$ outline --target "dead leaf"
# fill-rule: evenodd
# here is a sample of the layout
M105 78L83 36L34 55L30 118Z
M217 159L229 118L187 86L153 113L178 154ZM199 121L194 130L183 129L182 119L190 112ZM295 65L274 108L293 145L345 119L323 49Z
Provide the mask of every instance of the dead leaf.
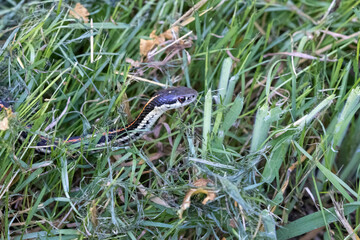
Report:
M154 30L150 33L149 37L153 39L154 43L154 44L158 45L164 42L165 41L165 37L161 34L158 36L154 33L156 33L156 30Z
M151 38L150 40L140 39L140 52L141 56L146 56L148 53L150 51L155 47L163 43L166 39L168 40L172 40L173 38L173 33L177 36L179 31L179 27L177 26L170 29L169 29L163 33L162 33L158 36L154 33L156 33L156 30L154 30L150 33L149 37Z
M86 8L81 4L79 3L77 3L74 8L74 12L73 10L70 10L69 15L77 19L81 19L85 22L83 23L87 23L89 22L89 18L88 17L90 14Z
M146 56L149 51L155 46L154 40L150 40L140 39L140 55L145 56Z
M0 120L0 130L4 130L3 131L8 129L9 127L8 123L8 119L6 116L4 119Z
M175 34L176 38L178 37L179 27L177 26L174 27L169 29L163 33L161 34L165 39L172 40L173 38L173 33Z
M216 197L216 193L213 187L212 187L208 185L213 185L212 181L208 179L198 179L193 185L196 187L189 190L185 196L182 204L179 210L178 211L179 218L182 219L182 215L185 210L190 207L191 201L191 196L195 194L203 193L207 195L207 196L202 202L203 206L204 205L209 201L213 201Z
M137 183L137 181L135 177L133 180L134 184L137 184L137 187L140 192L143 196L149 196L150 200L151 201L159 205L169 208L171 208L169 204L159 197L156 196L150 193L149 194L145 187L145 186L141 185L143 184Z
M98 214L96 203L96 202L94 199L91 204L90 210L91 214L91 221L94 226L97 226L98 224L97 218Z
M150 33L149 37L153 39L148 40L142 39L140 39L140 53L142 56L146 56L149 51L150 51L156 46L165 41L165 38L163 37L158 36L155 34L156 30L154 30Z

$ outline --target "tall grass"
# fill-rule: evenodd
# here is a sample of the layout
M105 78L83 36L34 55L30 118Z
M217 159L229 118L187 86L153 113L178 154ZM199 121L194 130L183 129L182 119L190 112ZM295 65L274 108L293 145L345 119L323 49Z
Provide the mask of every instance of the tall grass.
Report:
M1 98L11 103L14 114L0 112L0 119L9 118L9 129L0 131L0 239L60 238L65 239L84 238L175 239L287 239L303 235L339 239L358 239L359 223L359 178L360 120L358 110L360 106L359 65L359 3L355 1L214 1L161 1L86 1L81 3L89 10L93 25L72 18L69 13L76 3L64 1L8 1L0 6L0 72ZM123 125L138 113L160 85L192 87L199 92L199 99L188 107L167 113L161 118L153 131L127 148L118 149L110 143L106 148L94 149L100 133ZM140 39L148 39L154 29L157 35L166 31L180 18L179 37L189 34L184 41L170 47L168 42L158 48L168 47L179 52L166 60L171 52L163 51L148 60L139 54ZM207 186L217 197L203 206L201 194L192 197L190 206L180 219L177 213L188 190L202 177L214 183ZM41 136L54 140L93 133L87 148L83 143L75 146L62 142L49 154L40 154L34 149ZM25 141L19 141L22 130L28 133ZM53 128L47 127L58 120Z

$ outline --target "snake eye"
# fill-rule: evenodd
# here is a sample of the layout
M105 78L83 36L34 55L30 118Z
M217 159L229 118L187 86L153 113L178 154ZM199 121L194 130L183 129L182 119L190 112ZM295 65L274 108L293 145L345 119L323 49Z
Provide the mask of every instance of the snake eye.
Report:
M181 97L180 98L179 96L178 101L181 103L185 102L186 98L183 96Z

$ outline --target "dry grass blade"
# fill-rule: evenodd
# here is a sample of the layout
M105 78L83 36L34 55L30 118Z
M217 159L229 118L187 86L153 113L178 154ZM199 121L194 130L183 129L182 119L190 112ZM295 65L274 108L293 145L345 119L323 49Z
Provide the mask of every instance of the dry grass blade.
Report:
M202 7L208 0L201 0L197 3L189 10L184 14L176 21L171 25L174 26L175 26L182 22L182 21L190 16L196 11ZM183 26L184 26L186 25L180 24Z
M305 59L316 60L320 61L335 62L338 60L336 59L331 59L323 57L322 58L318 58L304 53L296 52L279 52L275 53L269 53L264 55L264 57L274 56L277 55L281 55L297 57Z
M136 81L141 81L149 83L163 87L166 87L167 85L144 78L129 74L127 74L125 75L131 79L138 80ZM120 73L116 71L115 73L117 74L124 75L124 73Z
M336 201L333 195L333 193L330 193L330 197L334 205L334 207L336 215L340 222L345 228L349 235L353 240L360 240L360 239L356 233L355 234L353 227L352 229L351 225L346 218L344 214L343 208L342 204Z

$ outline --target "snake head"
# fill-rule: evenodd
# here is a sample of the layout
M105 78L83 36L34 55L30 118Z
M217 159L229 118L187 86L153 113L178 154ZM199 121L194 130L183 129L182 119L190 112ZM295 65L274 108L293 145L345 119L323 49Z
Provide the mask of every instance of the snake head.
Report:
M169 88L158 91L154 100L155 103L157 107L159 107L165 111L170 109L174 109L185 106L195 101L198 95L197 91L193 89L185 87L172 87L174 88Z

